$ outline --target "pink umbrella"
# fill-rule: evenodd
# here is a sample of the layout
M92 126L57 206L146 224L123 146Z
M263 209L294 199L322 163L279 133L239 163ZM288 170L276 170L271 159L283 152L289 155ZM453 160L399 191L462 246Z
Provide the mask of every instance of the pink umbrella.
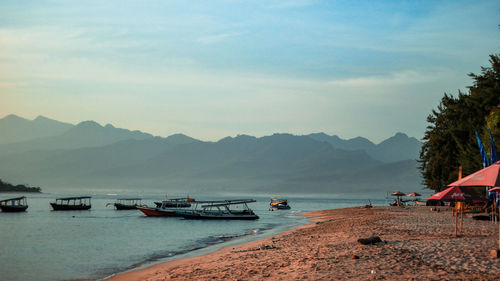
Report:
M489 189L489 191L493 191L500 192L500 187L496 187Z
M476 172L450 184L447 186L484 186L495 187L500 186L500 161L499 161L489 166Z
M426 199L428 200L432 200L451 201L464 201L466 200L465 195L462 191L458 186L452 186L442 191L432 195Z
M421 194L414 192L412 193L411 193L408 195L406 196L411 197L416 197L421 196Z
M405 193L399 192L401 191L397 191L395 192L390 195L394 196L398 197L397 198L395 202L392 204L395 205L400 206L401 204L400 196L401 198L401 196L405 196Z

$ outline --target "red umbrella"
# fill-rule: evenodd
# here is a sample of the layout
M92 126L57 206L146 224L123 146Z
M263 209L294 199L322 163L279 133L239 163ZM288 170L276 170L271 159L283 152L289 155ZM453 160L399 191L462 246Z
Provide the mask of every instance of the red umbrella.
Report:
M500 187L495 187L488 190L489 191L493 191L500 192Z
M499 161L489 166L476 172L450 184L447 186L486 186L495 187L500 186L500 161Z
M427 198L427 200L436 200L449 201L453 200L458 201L464 201L466 200L465 195L462 191L458 186L453 186L449 188L448 188L443 191L434 194Z
M393 196L399 196L397 197L401 196L405 196L405 193L399 192L401 191L397 191L391 194Z
M411 197L416 197L421 196L421 194L414 192L412 193L411 193L408 195L406 196Z

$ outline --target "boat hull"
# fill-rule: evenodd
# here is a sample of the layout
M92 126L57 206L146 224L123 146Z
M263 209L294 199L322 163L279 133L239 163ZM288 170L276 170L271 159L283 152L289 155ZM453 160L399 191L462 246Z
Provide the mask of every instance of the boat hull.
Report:
M3 212L24 212L29 207L27 206L0 206L0 208L2 211Z
M147 216L158 217L173 217L178 216L180 215L176 212L175 211L163 210L156 208L144 207L138 206L135 208L139 210L142 212Z
M50 203L54 211L64 211L83 210L89 210L91 207L91 205L66 205L62 204Z
M118 210L132 210L137 209L137 206L139 206L135 204L133 205L129 205L118 203L114 203L114 205L117 211Z
M254 214L238 215L240 214L231 215L225 214L221 215L213 214L208 214L200 212L186 212L184 213L179 213L180 215L186 219L192 219L213 220L254 220L259 219L259 216L258 216Z
M288 205L271 205L271 208L276 209L284 209L282 210L286 209L288 209L292 208Z

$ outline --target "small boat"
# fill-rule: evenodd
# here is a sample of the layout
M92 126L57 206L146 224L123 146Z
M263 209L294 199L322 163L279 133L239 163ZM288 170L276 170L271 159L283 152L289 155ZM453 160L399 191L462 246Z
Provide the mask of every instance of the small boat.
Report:
M142 212L147 216L157 217L166 216L172 216L168 213L160 211L158 211L158 208L153 208L145 206L138 206L135 208L139 210Z
M257 202L252 199L241 199L239 200L209 201L203 202L204 205L201 205L201 209L194 209L183 211L178 211L178 214L182 216L186 219L194 219L227 220L255 220L260 218L248 207L247 203ZM242 209L236 210L238 206L242 206ZM230 206L234 207L236 208L230 208Z
M289 209L291 208L288 204L287 200L285 199L272 198L270 204L271 208L276 209Z
M135 209L139 206L141 206L141 198L118 198L115 203L112 204L115 206L116 210L130 210ZM107 206L113 203L108 203L106 206Z
M191 203L196 201L195 200L194 198L187 197L185 198L179 198L167 199L161 202L154 202L157 207L159 208L163 207L164 208L180 208L191 207Z
M21 197L13 198L2 200L0 202L0 209L4 212L25 212L28 207L25 195Z
M75 210L89 210L91 207L91 197L89 196L82 196L80 197L74 197L58 198L57 197L56 202L51 202L50 204L55 212L60 210L64 211Z
M178 198L165 200L161 202L154 202L157 208L153 208L145 206L138 206L137 209L138 209L148 216L179 216L178 211L191 207L193 202L196 202L195 199L187 197L188 198Z

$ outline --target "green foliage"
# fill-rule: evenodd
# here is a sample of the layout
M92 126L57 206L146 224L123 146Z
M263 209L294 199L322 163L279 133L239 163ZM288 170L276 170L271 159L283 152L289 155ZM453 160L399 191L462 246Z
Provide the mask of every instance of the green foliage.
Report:
M18 184L20 185L13 185L7 182L5 182L0 179L0 192L35 192L39 193L41 192L41 188L39 187L31 187L24 185Z
M463 165L463 175L465 176L474 172L482 167L480 154L474 131L478 131L488 153L490 149L490 140L486 125L490 127L498 151L500 140L500 55L490 55L491 66L482 68L481 75L468 74L474 81L473 85L469 87L469 93L458 92L457 98L445 93L439 105L427 118L429 124L423 138L424 142L420 154L420 168L426 187L433 190L439 191L458 178L459 165Z

